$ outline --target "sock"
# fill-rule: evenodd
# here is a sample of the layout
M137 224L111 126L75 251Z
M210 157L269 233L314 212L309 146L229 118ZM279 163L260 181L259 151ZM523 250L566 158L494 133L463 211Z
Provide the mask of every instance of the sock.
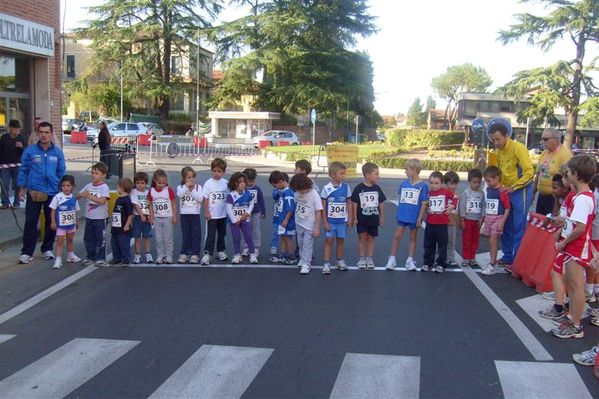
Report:
M588 293L593 293L594 288L594 284L592 283L585 283L585 292Z
M390 257L389 255L389 260L395 260L396 258L396 256L392 255ZM410 259L409 257L408 259Z
M599 293L599 284L594 284L594 289L592 290L596 293Z
M409 256L406 261L409 262L413 262L413 257L411 256Z
M564 305L554 304L554 309L558 312L562 313L564 309Z
M69 257L74 255L74 252L67 252L67 256L69 256Z

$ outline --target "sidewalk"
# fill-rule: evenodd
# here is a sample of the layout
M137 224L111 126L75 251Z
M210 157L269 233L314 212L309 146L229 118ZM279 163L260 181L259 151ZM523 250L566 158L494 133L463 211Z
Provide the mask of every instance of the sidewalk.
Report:
M14 245L20 246L22 241L22 232L25 222L25 204L23 203L21 208L14 210L14 214L10 209L4 210L0 210L0 234L0 251L3 251ZM67 167L67 173L73 175L75 178L76 183L75 192L76 193L86 184L90 181L89 173L82 171L74 171ZM117 179L114 177L105 181L112 191L116 189ZM79 203L82 210L84 209L84 201L80 199ZM79 218L83 218L84 212L79 212Z

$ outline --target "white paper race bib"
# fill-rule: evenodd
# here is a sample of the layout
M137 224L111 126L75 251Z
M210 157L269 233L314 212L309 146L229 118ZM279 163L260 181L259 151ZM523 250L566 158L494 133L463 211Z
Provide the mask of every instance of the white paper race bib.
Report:
M247 213L248 206L246 205L242 206L236 205L234 205L232 209L234 217L234 223L237 223L245 213Z
M429 213L439 214L444 212L446 207L445 206L445 196L443 195L440 195L436 196L431 196L429 199Z
M378 207L379 205L379 196L378 192L363 192L359 194L360 201L360 205L362 209L367 208L371 208Z
M95 198L100 198L100 192L95 190L91 190L91 191L88 190L89 195ZM98 205L94 202L88 199L87 203L88 207L88 208L93 207Z
M283 201L284 200L280 199L276 201L274 205L274 216L278 216L283 210Z
M563 204L561 207L560 205L559 216L562 217L566 217L567 213L567 210L565 206Z
M402 203L412 205L417 205L418 203L419 198L420 194L420 189L406 188L402 188L401 192L400 203Z
M311 206L308 204L300 202L297 202L296 209L296 216L302 219L306 219L310 218L310 215L313 214L313 210Z
M480 199L476 199L472 198L467 200L466 205L466 213L469 214L480 214L482 211L482 203Z
M211 192L209 195L209 204L212 205L220 205L224 203L225 203L226 197L226 192L222 191L223 192Z
M565 238L569 236L572 232L574 228L574 224L571 220L567 219L565 219L565 223L563 228L562 230L561 237Z
M167 217L172 216L171 209L171 205L170 201L163 199L158 199L153 203L154 209L154 213L156 217Z
M59 214L59 227L70 226L74 225L76 222L76 211L74 210L69 210L67 211L60 211Z
M138 205L143 215L148 215L150 214L150 210L149 201L146 199L139 199L138 201Z
M345 202L332 202L328 204L327 215L328 218L336 218L338 219L342 218L346 218L347 210L347 203Z
M182 208L197 208L198 204L198 201L190 194L185 194L181 199L181 204Z
M486 214L489 215L498 215L499 205L499 200L497 199L487 199L486 204Z
M113 212L112 217L112 221L111 223L112 227L119 228L123 227L122 226L122 216L120 212Z

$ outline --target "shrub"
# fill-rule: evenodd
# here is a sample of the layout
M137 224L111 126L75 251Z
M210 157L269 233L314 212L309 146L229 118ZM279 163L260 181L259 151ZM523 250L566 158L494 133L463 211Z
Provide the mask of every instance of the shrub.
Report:
M394 146L411 149L418 148L435 149L447 146L458 146L462 144L464 140L464 133L460 131L428 130L422 130L394 129L386 132L386 135L388 143Z
M468 172L473 166L473 161L454 161L432 160L421 160L423 170L431 170L448 171L450 170L458 172ZM369 160L376 163L382 167L399 169L404 168L409 158L378 158L374 159Z

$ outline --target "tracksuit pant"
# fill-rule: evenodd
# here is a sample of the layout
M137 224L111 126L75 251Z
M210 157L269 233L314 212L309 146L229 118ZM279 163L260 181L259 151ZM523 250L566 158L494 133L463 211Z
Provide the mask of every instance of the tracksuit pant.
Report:
M172 217L154 217L154 229L157 255L157 259L168 257L172 258L174 249L174 226L172 222Z
M504 227L503 235L501 236L503 256L500 261L512 264L518 250L526 228L528 211L532 202L532 183L524 188L515 191L510 194L510 201L511 209Z
M42 208L45 216L44 237L41 248L41 252L52 251L56 234L56 231L51 229L51 210L49 206L53 196L48 196L48 199L44 202L34 202L28 192L25 213L25 222L23 234L23 245L21 250L21 254L33 256L39 233L38 230L39 219Z
M212 219L207 221L207 230L205 243L204 248L204 254L213 255L214 251L215 239L216 235L216 252L224 252L226 249L226 245L225 240L226 234L227 218L222 218L220 219Z
M189 256L195 255L199 256L201 252L201 223L199 214L180 214L180 221L182 233L182 244L180 252L181 254Z
M106 219L92 219L86 218L86 223L84 233L84 242L87 253L87 259L93 261L104 261L106 258L106 238L105 233L106 223Z
M298 224L296 226L296 234L298 242L298 246L299 254L302 264L303 265L311 265L313 254L313 245L314 239L312 230L305 229L305 228Z
M456 251L455 249L456 231L457 227L456 224L452 224L454 225L448 225L448 235L447 256L447 261L455 262L455 255Z
M464 261L465 260L474 260L479 246L480 232L480 228L479 221L475 220L470 220L466 219L463 234L462 242L463 246L462 251Z
M19 187L17 186L17 182L19 170L19 167L14 167L12 168L7 168L0 170L0 177L2 181L2 196L1 194L2 205L10 205L9 196L11 185L10 187L11 180L13 185L14 193L13 206L19 206Z
M261 246L261 231L260 233L261 216L259 212L251 214L251 233L252 239L256 253L257 251L258 253ZM243 239L241 245L242 250L248 247L248 243Z
M130 235L126 233L121 233L119 234L111 234L111 245L113 257L111 262L117 263L130 264L132 259L131 254Z
M247 243L250 253L254 253L255 249L252 236L252 229L251 222L242 222L238 224L240 225L230 224L235 254L241 254L241 240L242 234L244 239Z
M424 239L424 264L433 267L435 264L435 255L437 252L437 259L436 264L446 268L448 237L448 225L444 224L437 225L428 223L426 225Z

